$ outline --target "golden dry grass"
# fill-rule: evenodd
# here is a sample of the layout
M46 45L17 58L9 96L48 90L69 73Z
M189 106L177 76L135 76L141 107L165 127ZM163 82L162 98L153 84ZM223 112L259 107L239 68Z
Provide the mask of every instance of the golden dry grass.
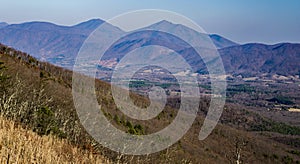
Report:
M7 120L0 116L0 163L109 163L109 161L105 158L100 155L89 152L76 147L70 144L66 140L62 140L50 135L48 136L40 136L33 132L22 128L21 126L12 121Z

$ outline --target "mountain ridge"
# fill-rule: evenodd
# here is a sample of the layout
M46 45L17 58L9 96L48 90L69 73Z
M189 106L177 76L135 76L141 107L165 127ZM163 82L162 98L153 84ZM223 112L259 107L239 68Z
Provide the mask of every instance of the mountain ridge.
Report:
M5 22L0 22L0 28L2 28L8 26L9 24Z
M255 76L264 73L286 75L300 75L299 62L300 64L300 44L285 43L281 43L273 45L260 44L256 43L250 43L244 45L225 48L220 50L220 53L227 73L238 74L242 74L247 77L248 76Z
M0 43L10 46L22 51L26 52L43 61L47 61L51 63L68 69L72 69L75 59L80 48L89 35L93 31L105 21L98 19L92 19L87 21L70 26L57 25L53 23L36 21L32 22L27 22L19 24L4 24L2 28L0 28ZM300 44L286 43L279 43L274 45L270 45L258 43L251 43L240 45L232 41L217 34L211 34L209 36L218 49L224 61L225 71L231 74L237 74L241 73L248 76L253 75L255 71L262 73L276 73L288 75L296 75L300 67L297 63L300 63L299 57L300 53L298 48ZM172 23L164 20L156 23L144 28L144 29L151 28L164 28L164 30L172 30L179 33L187 33L192 39L196 32L183 25ZM126 43L127 44L119 44L120 47L116 47L115 52L120 52L134 45ZM107 31L112 34L122 32L119 28L118 28L109 24ZM188 57L190 61L198 66L201 65L200 61L192 57ZM143 44L151 42L151 38L155 38L155 35L149 35L150 39L142 41L138 44L144 45ZM248 62L253 60L248 57L250 56L255 56L260 58L254 58L252 65ZM282 58L278 53L284 53L287 59ZM113 55L107 57L107 61L113 59ZM257 67L256 63L261 63L258 70L254 67ZM280 65L271 67L271 63ZM284 70L283 66L287 66L287 70ZM169 42L168 44L172 44L176 45L176 43ZM189 51L185 51L186 55L188 55ZM270 55L275 52L278 55ZM162 39L168 40L169 38L166 37ZM260 62L264 60L264 64ZM291 65L296 69L292 69ZM291 57L295 60L290 60ZM274 59L279 56L280 58Z

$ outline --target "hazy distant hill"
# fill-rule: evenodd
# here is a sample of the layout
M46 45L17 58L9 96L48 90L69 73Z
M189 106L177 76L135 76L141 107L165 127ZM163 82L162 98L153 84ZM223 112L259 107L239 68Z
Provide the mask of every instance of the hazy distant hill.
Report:
M19 50L29 53L35 57L44 60L48 61L52 58L61 57L67 60L74 57L78 52L83 42L92 31L104 21L98 19L94 19L86 22L81 23L77 25L68 27L66 26L61 26L50 23L42 22L33 22L18 24L9 25L1 29L0 30L0 42L9 46L11 46Z
M70 69L74 65L74 60L82 44L92 31L104 22L98 18L72 26L61 26L45 22L33 22L9 25L5 23L0 23L0 43L7 45L28 53L39 59ZM225 70L231 74L241 74L248 76L260 73L268 73L290 75L294 75L299 74L300 68L299 60L300 56L299 44L284 44L272 45L252 44L240 45L221 36L214 34L209 36L218 49L224 61ZM104 58L108 61L122 58L121 54L128 52L138 46L146 46L154 42L163 44L169 46L176 46L179 51L196 70L200 73L205 73L205 67L201 59L196 58L190 48L171 38L165 35L160 35L158 40L156 32L148 32L138 36L134 34L122 42L122 40L117 44L110 51ZM187 34L187 36L193 36L202 35L185 26L178 24L174 24L167 21L162 21L145 28L160 29ZM124 32L120 29L111 25L106 31L112 34Z
M229 74L248 76L256 76L265 73L285 75L299 75L300 71L300 44L283 43L274 45L268 45L252 43L252 44L239 45L218 35L210 35L214 43L219 49L219 51L224 63L225 71ZM199 73L207 73L205 65L201 59L190 46L172 36L153 31L146 31L132 34L125 38L120 40L112 46L112 47L104 56L104 60L114 59L119 60L126 54L136 48L149 45L162 45L166 47L170 47L183 56L192 67ZM145 28L146 29L161 29L178 33L182 33L190 35L186 37L194 38L194 36L201 37L201 34L182 25L174 24L166 21L162 21ZM147 52L148 56L150 54L152 58L160 59L155 52L151 53ZM168 53L163 55L169 55Z
M103 21L99 19L95 19L72 26L61 26L50 23L44 22L32 22L17 24L8 25L4 23L0 26L4 27L0 29L0 42L4 44L15 48L28 53L39 59L41 59L52 62L65 67L70 67L67 65L63 65L60 61L56 61L62 59L70 61L76 56L83 42L93 30L95 30ZM212 38L215 43L216 43L217 47L222 48L231 45L236 45L235 43L228 41L220 36L213 35ZM168 26L165 28L174 28L179 30L183 29L190 33L191 33L191 29L181 25L175 25L171 23L167 23ZM112 33L120 32L120 29L113 26L107 30Z
M143 29L150 29L148 28L154 29L158 29L156 30L162 29L165 31L171 31L177 34L181 34L188 35L188 38L191 38L198 37L200 34L192 29L180 24L175 24L164 20L147 27ZM234 46L238 45L238 44L234 42L219 35L215 34L210 34L212 35L209 35L213 43L215 44L216 48L220 49L222 48Z
M300 71L300 44L294 44L286 43L271 45L258 44L252 43L254 44L249 44L221 49L220 52L227 73L238 74L242 74L246 76L257 75L261 73L266 73L286 75L299 75Z
M4 22L0 22L0 28L2 28L8 25L8 24Z

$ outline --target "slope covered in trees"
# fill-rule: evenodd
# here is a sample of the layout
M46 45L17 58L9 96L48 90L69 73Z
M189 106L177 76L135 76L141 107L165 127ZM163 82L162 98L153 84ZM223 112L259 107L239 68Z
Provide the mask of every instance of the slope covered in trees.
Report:
M267 133L255 133L246 127L248 126L260 125L261 117L249 112L241 110L228 104L221 119L222 121L208 138L203 141L198 141L198 134L210 101L206 100L201 101L201 106L199 114L192 127L184 137L177 143L173 145L167 150L146 156L132 156L122 155L107 149L98 144L92 139L79 122L73 103L71 90L72 84L72 72L52 65L47 63L40 62L28 55L10 48L0 45L0 55L1 67L0 74L1 84L0 107L1 115L7 119L12 120L41 136L53 135L67 140L70 144L81 147L83 150L98 154L102 154L103 158L108 158L114 162L153 163L168 163L172 162L183 163L224 163L235 162L238 160L248 163L269 163L291 161L295 161L299 160L298 149L290 145L281 143L268 138ZM113 125L126 132L139 135L148 134L158 131L163 128L171 122L177 114L176 109L168 107L156 117L147 121L140 121L131 119L125 116L114 104L110 89L110 85L102 81L96 80L96 91L99 104L102 106L102 110ZM132 93L131 97L138 106L146 106L150 103L147 98ZM287 128L286 124L276 128ZM268 121L261 122L269 126ZM170 99L170 104L176 106ZM17 147L23 145L14 145ZM65 153L70 154L67 150ZM246 125L243 127L238 125Z

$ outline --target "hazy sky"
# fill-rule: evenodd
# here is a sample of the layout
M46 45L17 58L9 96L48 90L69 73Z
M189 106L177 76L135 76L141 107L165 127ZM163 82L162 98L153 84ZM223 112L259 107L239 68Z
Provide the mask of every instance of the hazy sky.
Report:
M255 42L269 43L288 42L300 42L300 0L205 0L207 1L199 0L147 0L78 0L0 0L0 22L17 23L29 21L47 21L64 25L71 25L93 18L108 19L124 12L140 9L161 9L168 10L182 14L190 18L199 24L206 31L210 33L216 33L224 36L232 40L240 43Z

